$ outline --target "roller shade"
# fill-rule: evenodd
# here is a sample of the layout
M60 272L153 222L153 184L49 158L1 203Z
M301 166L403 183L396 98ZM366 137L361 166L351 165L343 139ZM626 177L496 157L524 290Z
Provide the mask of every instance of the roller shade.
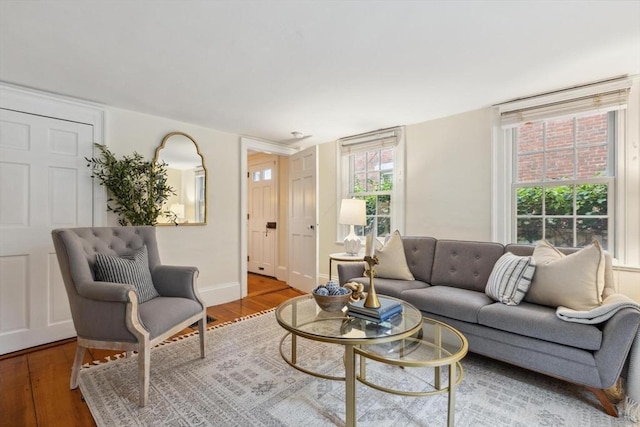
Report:
M386 129L353 136L339 139L340 149L343 155L369 151L371 150L397 146L399 142L400 131L397 127L390 129Z
M572 89L538 97L529 98L525 100L499 105L501 124L504 128L514 127L521 123L536 121L569 115L577 115L589 112L607 112L626 108L631 81L625 79L600 85L591 85L587 87Z

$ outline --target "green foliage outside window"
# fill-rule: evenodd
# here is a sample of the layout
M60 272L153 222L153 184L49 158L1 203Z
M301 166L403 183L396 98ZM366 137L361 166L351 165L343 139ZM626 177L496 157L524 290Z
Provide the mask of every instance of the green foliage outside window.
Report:
M355 180L353 188L353 195L360 199L364 199L366 203L367 227L356 227L356 234L361 235L365 235L374 225L376 229L377 236L383 236L390 233L390 210L391 194L389 194L393 188L393 180L391 174L382 174L379 186L376 190L384 194L376 194L358 195L366 192L365 187L373 188L378 184L369 179L365 183Z
M608 184L590 184L566 185L544 187L538 186L516 188L518 222L517 229L518 242L525 243L532 243L542 238L549 239L555 244L563 246L581 246L589 243L594 238L600 238L606 247L608 204ZM574 217L576 222L576 241L573 240L573 225ZM543 220L545 224L545 236L542 236ZM575 188L575 216L574 213L574 186Z

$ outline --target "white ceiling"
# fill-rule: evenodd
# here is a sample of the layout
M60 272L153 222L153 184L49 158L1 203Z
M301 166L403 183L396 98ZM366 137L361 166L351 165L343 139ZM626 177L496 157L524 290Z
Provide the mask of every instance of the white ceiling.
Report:
M105 1L0 1L0 80L108 105L166 117L240 135L288 143L294 130L313 136L305 141L316 143L386 127L411 124L488 106L507 100L626 74L640 74L640 1L530 1L526 0L470 1Z

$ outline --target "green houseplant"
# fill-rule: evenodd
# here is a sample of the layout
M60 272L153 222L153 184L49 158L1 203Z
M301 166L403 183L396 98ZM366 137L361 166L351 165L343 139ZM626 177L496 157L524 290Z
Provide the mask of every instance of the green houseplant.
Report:
M124 156L119 160L105 145L95 144L100 156L85 159L89 162L87 166L93 168L92 178L98 179L99 183L107 188L109 195L107 202L107 211L113 212L118 215L119 225L155 225L160 214L167 213L162 211L163 205L171 194L175 194L174 189L167 184L167 164L162 162L145 161L141 155L135 152L130 156Z

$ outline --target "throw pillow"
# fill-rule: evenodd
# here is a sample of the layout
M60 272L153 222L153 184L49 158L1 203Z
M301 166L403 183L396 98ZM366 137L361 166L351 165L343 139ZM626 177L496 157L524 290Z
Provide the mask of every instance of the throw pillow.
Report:
M131 256L121 257L108 255L97 253L96 257L95 272L97 281L112 282L117 283L130 284L134 286L140 303L143 303L159 295L153 285L152 279L148 264L148 257L146 244Z
M517 305L522 301L530 286L534 273L536 264L532 256L520 256L507 252L498 259L493 268L488 280L485 292L489 297L506 305Z
M400 233L396 230L389 237L382 248L375 248L375 254L378 259L378 264L374 266L375 277L404 280L415 280L408 266ZM367 270L369 266L365 264ZM367 275L367 271L365 271L365 276Z
M555 307L562 306L576 310L588 310L601 305L605 279L605 259L604 252L597 241L575 253L566 256L546 241L540 241L534 250L533 257L536 263L536 270L529 290L525 297L525 301L543 305Z

